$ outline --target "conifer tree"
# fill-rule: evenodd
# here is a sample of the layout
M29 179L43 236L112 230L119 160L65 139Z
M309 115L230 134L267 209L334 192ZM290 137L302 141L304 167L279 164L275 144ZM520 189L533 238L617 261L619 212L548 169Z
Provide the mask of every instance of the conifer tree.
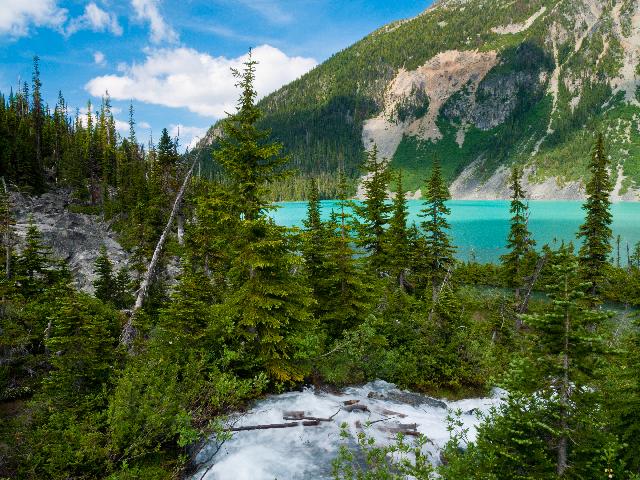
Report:
M114 287L115 291L114 296L114 305L119 309L129 308L134 302L133 293L132 295L131 286L132 280L128 270L125 266L119 269L119 270L114 280Z
M45 342L48 349L55 354L50 357L52 369L45 381L45 391L55 400L59 409L63 405L75 407L83 405L82 395L93 394L97 396L102 393L100 388L107 383L112 369L116 343L116 334L118 327L118 321L112 310L85 296L72 294L62 300L50 319L51 331L49 338Z
M299 268L300 259L293 247L291 239L287 238L285 229L274 224L272 220L261 216L256 219L243 221L236 233L241 240L237 256L233 259L228 278L230 288L222 306L223 318L234 326L234 336L242 346L243 370L255 373L256 368L266 370L271 377L279 381L300 381L305 372L295 360L297 352L295 346L301 335L308 335L314 326L310 311L313 301L312 294L306 283L306 278L299 274L295 276L292 272Z
M237 204L230 197L230 191L226 186L215 183L206 184L195 202L195 209L193 221L186 225L185 254L189 263L195 268L201 268L206 276L211 279L215 294L212 294L211 303L220 303L228 288L227 273L231 267L231 262L237 255L238 242L237 233L241 223Z
M322 287L326 276L327 237L328 233L324 224L321 219L319 195L317 181L313 177L309 182L309 188L307 212L307 217L303 222L305 229L303 236L302 252L307 273L307 277L317 303L316 308L322 311L322 306L325 302L327 293Z
M178 283L171 296L171 302L168 309L160 316L160 327L168 336L177 348L192 348L200 345L207 334L208 329L216 322L222 337L227 336L223 329L230 327L213 316L212 304L216 296L211 280L206 274L201 267L187 262L184 266Z
M25 246L16 261L16 269L17 279L21 286L22 292L27 296L31 296L42 292L49 283L52 273L51 269L52 263L50 249L44 245L41 233L34 223L33 217L30 217L25 240Z
M35 156L35 161L34 176L31 181L36 193L41 193L44 188L44 180L43 175L44 171L43 152L43 138L44 117L41 92L42 84L40 78L39 57L35 55L33 59L32 92L32 121L33 125L35 142L34 146Z
M354 202L353 209L357 217L356 225L359 245L368 255L368 263L372 272L378 275L386 273L385 245L384 238L386 228L388 224L391 207L387 202L387 192L389 187L390 175L385 159L379 159L377 147L375 143L371 151L367 152L363 170L365 175L362 185L365 197L361 204Z
M301 380L303 372L294 359L299 335L313 327L313 319L309 311L314 299L304 277L298 270L300 259L286 230L265 217L265 211L271 207L266 197L268 184L286 175L284 168L290 159L281 154L282 145L270 140L268 131L260 130L257 123L262 114L255 104L256 92L254 87L256 62L251 58L251 51L242 71L232 70L241 91L236 113L223 122L224 135L213 157L222 165L231 184L234 204L230 211L239 215L232 247L234 251L226 281L228 287L221 308L224 318L234 325L234 334L246 352L244 368L253 372L256 367L266 370L271 377L281 381Z
M323 329L330 340L340 338L345 330L351 329L363 321L372 304L372 297L371 278L363 271L355 257L356 253L352 246L352 234L350 217L346 210L351 205L347 198L347 186L344 171L340 168L339 173L338 212L332 212L331 217L325 226L327 237L326 250L322 275L318 283L323 294L318 297L317 315Z
M393 211L386 234L386 238L388 259L388 263L391 275L396 279L399 287L406 290L410 285L407 279L407 274L410 263L409 255L410 247L410 234L407 225L408 212L406 194L402 181L402 173L398 171L395 197L393 201Z
M610 194L613 188L608 170L609 162L606 154L603 135L599 134L595 144L589 168L591 173L591 177L586 186L587 199L583 207L586 212L586 218L577 235L582 241L582 245L579 251L580 266L584 279L590 283L590 290L592 297L596 298L599 294L607 275L608 259L612 249L611 243L612 235L611 225L612 221Z
M15 222L11 210L11 203L4 179L2 177L2 186L0 186L0 236L2 243L2 265L4 269L4 274L7 279L11 278L12 272L13 251L14 239L14 228Z
M634 247L632 254L630 256L630 261L633 267L634 267L640 270L640 242L637 242Z
M617 369L618 374L611 381L617 385L608 391L608 400L614 407L607 409L607 414L612 414L615 430L620 436L620 440L625 446L623 457L630 470L636 474L640 474L640 458L637 454L640 450L640 318L636 318L630 336L626 343L622 358L622 368Z
M114 303L116 299L116 284L113 272L113 265L108 255L107 248L103 245L100 250L99 254L94 264L94 274L97 276L93 283L95 297L107 303Z
M508 237L507 246L509 253L501 257L508 286L515 289L515 298L517 304L520 300L520 291L523 286L524 278L524 267L526 257L533 248L535 243L528 229L528 206L525 202L526 194L521 184L523 172L518 166L513 166L511 173L511 184L512 196L510 210L512 216L511 221L510 232Z
M270 132L259 128L257 123L263 115L255 104L257 93L254 87L256 62L250 52L243 70L232 70L233 75L238 80L237 87L241 89L241 94L237 104L237 112L222 122L223 135L219 142L220 146L214 153L214 158L224 169L232 183L242 216L248 220L254 220L266 209L270 208L270 204L266 199L269 184L289 175L284 168L289 162L289 157L282 154L283 145L269 140Z
M608 313L589 309L586 299L586 289L591 287L590 283L581 283L578 264L573 253L573 246L562 245L558 251L554 253L551 265L554 280L553 284L548 286L548 295L551 301L548 311L538 314L524 316L525 324L531 328L535 338L537 358L535 363L538 392L539 395L544 395L557 418L557 425L554 426L555 446L557 454L556 465L557 474L562 477L570 466L570 438L579 427L579 413L577 409L581 404L579 397L588 395L589 388L592 387L597 364L603 351L603 339L599 336L598 328L608 317ZM529 377L524 381L532 386L536 380Z
M447 218L450 211L445 202L450 199L449 191L442 174L440 165L437 159L434 159L432 174L427 182L424 206L420 216L424 219L420 225L425 236L425 255L429 270L427 274L431 281L434 297L439 286L444 280L448 271L453 267L455 249L452 245L448 232L450 228Z

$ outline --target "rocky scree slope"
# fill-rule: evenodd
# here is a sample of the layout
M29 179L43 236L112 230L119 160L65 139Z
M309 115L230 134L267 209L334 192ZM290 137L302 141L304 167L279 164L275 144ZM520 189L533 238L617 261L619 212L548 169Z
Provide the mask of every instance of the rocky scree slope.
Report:
M588 159L596 130L606 134L612 163L612 175L616 183L615 200L639 200L640 184L640 1L632 0L441 0L417 17L389 24L335 55L309 73L260 101L266 115L262 121L293 155L294 166L306 173L333 172L343 163L349 173L356 176L363 152L375 143L392 167L403 171L409 188L419 190L429 172L433 156L441 158L454 198L504 198L508 196L508 167L515 162L526 167L528 188L534 198L583 199ZM200 148L215 138L214 126Z

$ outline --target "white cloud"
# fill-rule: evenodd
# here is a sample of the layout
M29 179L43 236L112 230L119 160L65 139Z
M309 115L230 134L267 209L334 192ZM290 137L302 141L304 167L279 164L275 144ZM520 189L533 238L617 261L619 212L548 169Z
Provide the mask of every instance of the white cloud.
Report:
M181 124L171 124L169 129L169 134L172 138L179 137L181 147L185 147L192 149L200 139L204 137L208 129L209 128L203 127L185 126Z
M164 42L169 43L175 43L178 39L178 35L165 21L161 15L158 8L159 0L131 0L132 6L136 14L136 19L149 22L151 33L151 42L158 43Z
M95 65L96 64L102 66L104 66L106 63L105 55L101 52L100 51L96 51L93 55Z
M118 21L117 16L113 13L107 12L98 7L93 1L85 6L85 10L83 15L71 20L67 28L65 33L69 36L80 30L88 29L97 32L109 31L117 36L122 35L123 30Z
M0 0L0 35L7 35L13 37L19 37L28 35L30 25L38 27L43 26L55 28L61 28L67 18L67 10L57 6L57 0Z
M230 68L241 68L243 62L247 60L247 55L236 58L216 57L187 48L150 50L144 62L125 67L121 75L107 75L94 78L87 83L85 87L90 94L99 98L107 89L113 99L120 100L134 99L148 103L178 108L182 107L204 116L221 118L234 110L238 94ZM259 97L263 97L302 75L318 64L315 59L300 57L290 57L278 49L268 45L263 45L253 50L253 58L259 62L256 68L256 80L255 84Z
M129 129L129 123L118 119L114 119L115 125L116 130L121 133L127 133L128 135Z
M129 125L128 121L124 121L114 118L115 126L117 131L121 133L126 133L128 136L129 130ZM142 121L135 124L136 131L139 131L141 129L145 130L149 130L151 127L149 123ZM114 114L117 112L113 112Z

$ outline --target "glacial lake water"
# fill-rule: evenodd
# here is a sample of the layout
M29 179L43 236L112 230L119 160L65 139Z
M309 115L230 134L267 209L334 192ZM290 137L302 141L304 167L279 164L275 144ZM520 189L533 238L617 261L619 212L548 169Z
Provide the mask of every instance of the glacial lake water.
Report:
M455 200L448 203L451 210L450 221L453 240L457 248L457 255L460 260L467 261L473 254L479 262L497 262L505 250L506 238L508 234L510 217L509 201L477 201ZM573 241L577 246L576 233L584 220L584 213L581 202L565 201L531 201L529 227L539 249L545 244ZM627 243L631 249L640 239L640 202L622 202L612 204L614 244L613 256L616 254L616 239L619 234L621 238L620 246L621 262L626 265L626 253ZM302 227L302 222L306 215L307 202L282 202L277 204L279 208L270 214L278 224L290 227ZM412 200L408 202L409 212L409 223L420 222L419 212L423 207L423 201ZM329 218L332 210L338 211L338 201L329 200L321 202L322 218Z

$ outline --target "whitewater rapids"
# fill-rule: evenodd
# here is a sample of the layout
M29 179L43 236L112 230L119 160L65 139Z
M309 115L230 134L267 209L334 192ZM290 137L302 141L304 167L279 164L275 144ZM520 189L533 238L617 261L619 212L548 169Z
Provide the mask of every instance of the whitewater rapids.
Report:
M474 441L479 413L486 413L501 402L504 392L495 388L491 397L467 399L456 401L439 400L398 389L392 384L379 380L362 386L345 388L339 395L308 388L302 391L270 396L258 402L248 412L230 417L229 424L235 427L288 423L283 418L283 412L304 411L306 416L328 418L335 414L331 422L322 422L317 426L299 426L288 428L232 432L234 436L220 447L213 438L197 455L196 462L204 464L191 479L196 480L268 480L331 479L331 463L344 439L340 439L340 425L345 422L354 437L367 422L377 422L364 429L367 435L375 438L377 445L386 445L394 441L396 434L389 431L403 424L416 424L416 430L428 438L425 449L434 463L438 462L440 449L448 442L447 416L459 410L470 441ZM344 411L344 401L359 400L358 405L366 405L369 411Z

